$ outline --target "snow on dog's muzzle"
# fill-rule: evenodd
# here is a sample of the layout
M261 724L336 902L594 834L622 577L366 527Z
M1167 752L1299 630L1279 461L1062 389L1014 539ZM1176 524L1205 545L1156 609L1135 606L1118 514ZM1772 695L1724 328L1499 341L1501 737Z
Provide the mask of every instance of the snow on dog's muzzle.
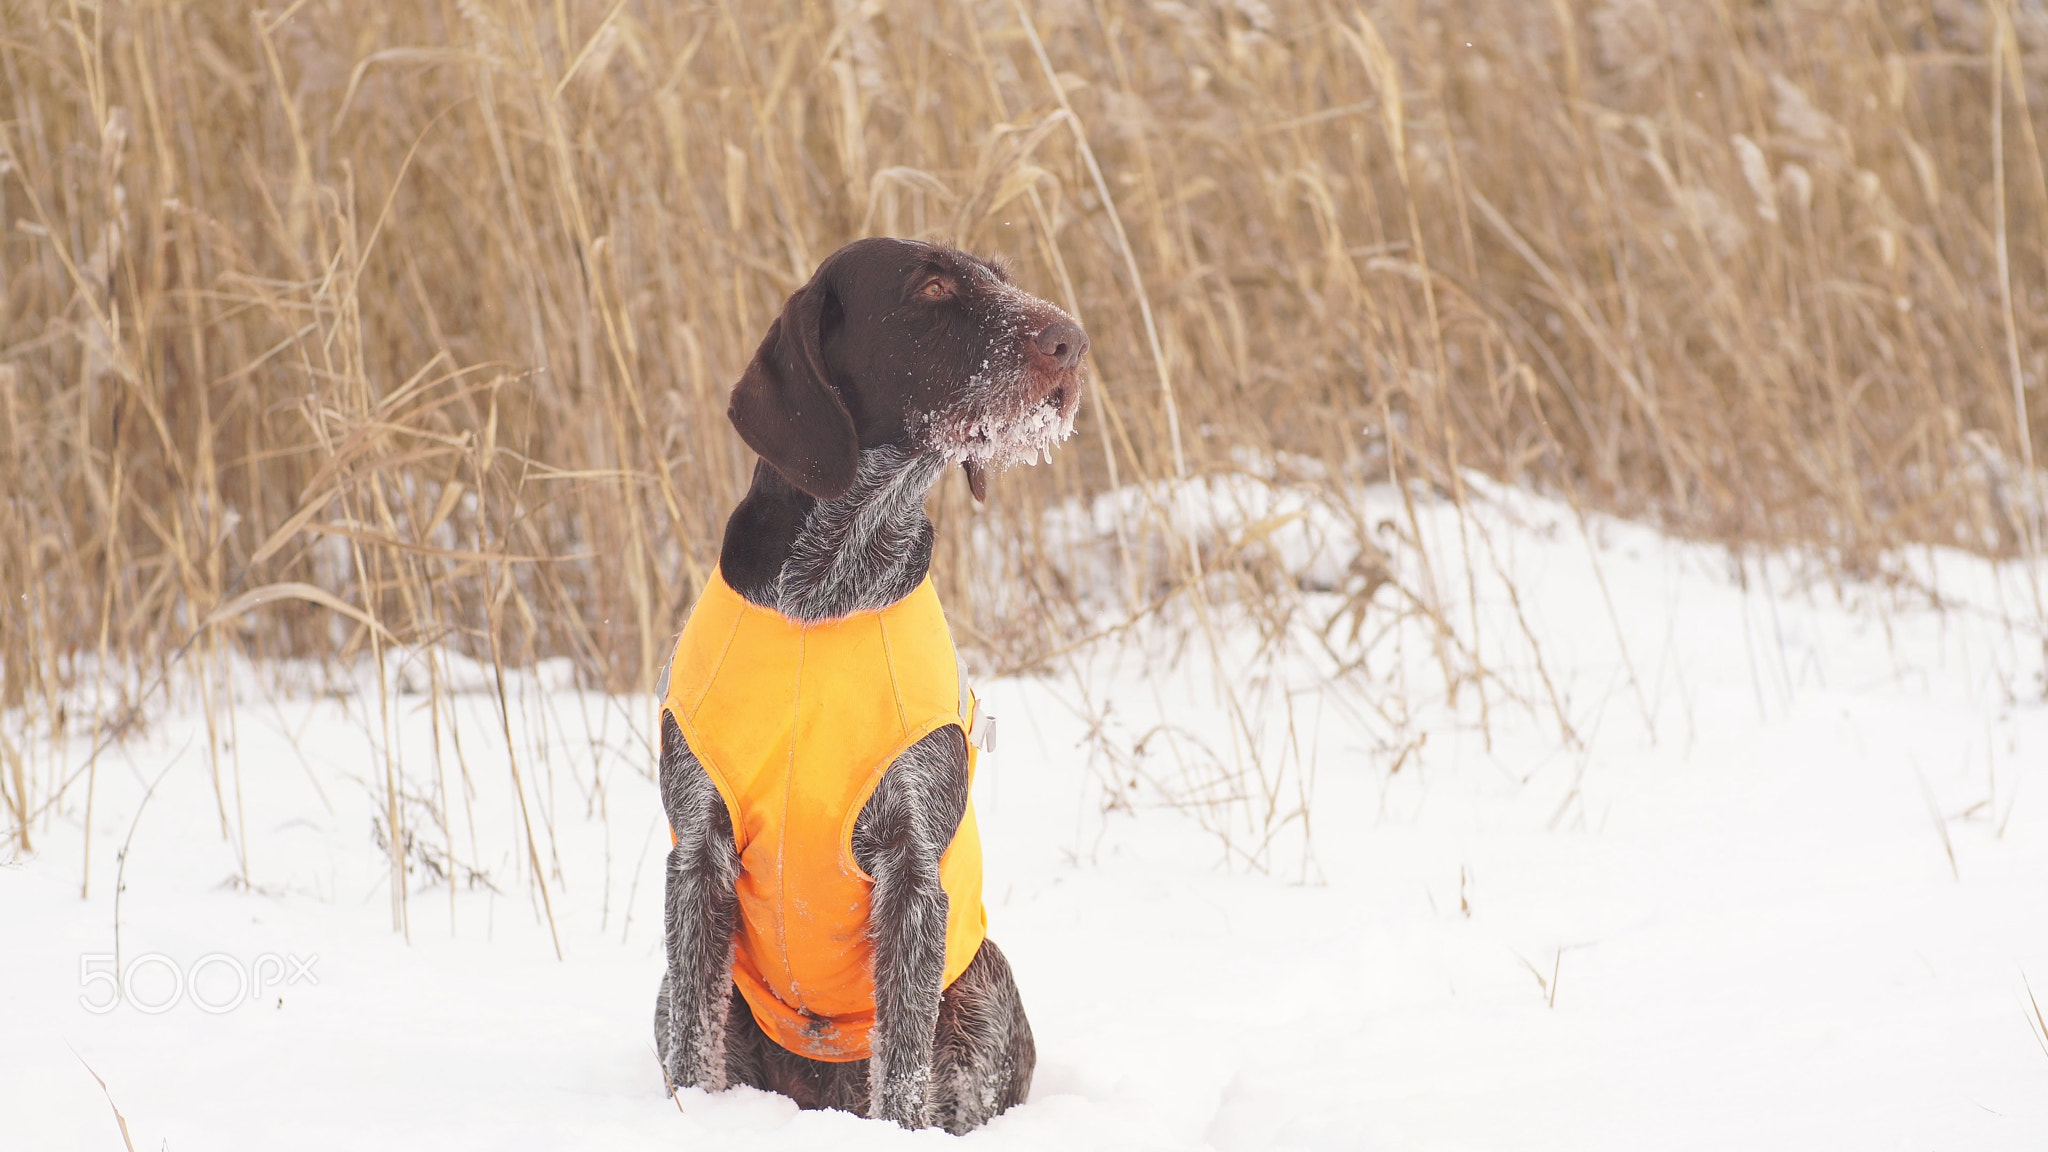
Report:
M1018 310L1031 321L1019 326L1031 332L1012 361L1000 366L988 364L969 380L956 411L960 414L936 439L963 464L973 497L985 502L988 472L1050 459L1051 446L1071 436L1085 383L1084 358L1090 343L1079 325L1057 308L1017 292L1034 307Z

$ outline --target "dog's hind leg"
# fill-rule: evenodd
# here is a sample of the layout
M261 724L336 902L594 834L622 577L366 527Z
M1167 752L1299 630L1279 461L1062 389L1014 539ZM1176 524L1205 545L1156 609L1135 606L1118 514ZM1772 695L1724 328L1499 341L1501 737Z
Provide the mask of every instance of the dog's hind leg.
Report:
M1010 967L994 941L985 939L973 961L945 992L936 1026L933 1123L958 1136L971 1130L1026 1099L1035 1067L1035 1044Z
M732 995L731 970L737 911L736 882L740 869L728 808L671 717L663 713L660 781L663 803L676 842L668 857L664 908L667 964L655 1012L656 1049L672 1087L699 1086L716 1092L727 1086L726 1034Z
M726 1051L727 1081L731 1086L743 1084L785 1096L804 1109L833 1109L861 1115L869 1104L867 1061L829 1062L810 1059L782 1048L761 1029L736 986L731 993Z

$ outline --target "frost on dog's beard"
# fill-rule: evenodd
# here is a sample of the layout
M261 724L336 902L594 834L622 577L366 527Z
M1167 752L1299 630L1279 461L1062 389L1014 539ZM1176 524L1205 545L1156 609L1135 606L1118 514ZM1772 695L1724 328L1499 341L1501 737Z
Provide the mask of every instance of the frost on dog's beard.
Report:
M986 500L988 474L1020 464L1033 464L1050 459L1051 447L1072 435L1077 404L1070 402L1079 382L1064 384L1036 400L1030 400L1021 366L998 379L986 370L970 380L959 405L933 420L928 439L931 448L962 464L973 496L978 502Z
M1086 376L1077 358L1057 367L1032 356L1032 343L1055 322L1065 322L1085 342L1078 327L1064 312L983 272L975 274L984 293L981 322L992 340L978 368L962 383L951 403L927 416L916 431L926 450L963 465L974 500L985 502L989 475L1020 463L1035 464L1042 458L1049 461L1052 446L1071 436Z

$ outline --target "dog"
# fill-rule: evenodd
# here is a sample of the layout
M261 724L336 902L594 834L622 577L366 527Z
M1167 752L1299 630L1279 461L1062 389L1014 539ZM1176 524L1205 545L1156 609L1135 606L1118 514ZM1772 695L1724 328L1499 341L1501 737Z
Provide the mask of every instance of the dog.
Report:
M909 1127L969 1132L1027 1097L1036 1046L1009 964L985 931L970 794L972 709L927 577L934 537L924 500L940 477L960 465L975 501L985 501L990 473L1044 455L1071 433L1085 382L1086 333L1066 312L1013 286L1004 266L943 245L874 237L837 250L785 304L732 392L727 417L760 460L725 529L718 569L679 641L661 716L660 789L673 836L665 892L666 968L655 1008L656 1049L671 1087L749 1085L788 1096L803 1108L835 1108ZM872 769L837 767L839 746L885 746L909 706L929 718L900 728L906 745ZM783 685L778 644L811 661L843 639L848 665ZM730 763L764 758L781 757L743 781ZM858 704L879 690L895 713ZM850 833L832 823L849 795ZM746 744L753 759L723 749Z

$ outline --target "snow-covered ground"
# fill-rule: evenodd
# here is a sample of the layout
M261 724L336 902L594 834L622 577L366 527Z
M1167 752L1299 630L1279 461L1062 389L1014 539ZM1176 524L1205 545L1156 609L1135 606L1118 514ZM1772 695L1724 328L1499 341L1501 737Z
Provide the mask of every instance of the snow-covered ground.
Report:
M1051 674L986 684L1002 737L977 782L991 930L1017 969L1041 1054L1031 1100L966 1139L985 1148L1327 1149L2040 1148L2048 1145L2048 1048L2029 1024L2028 979L2048 1003L2048 655L2028 571L1931 551L1886 558L1882 577L1840 586L1785 557L1747 560L1483 485L1468 519L1425 495L1412 520L1395 493L1369 490L1359 517L1444 627L1383 588L1362 621L1321 630L1361 578L1337 521L1287 488L1237 484L1181 492L1220 535L1212 558L1268 549L1322 591L1284 592L1285 624L1183 602L1059 657ZM896 1148L945 1142L748 1090L664 1097L649 1028L659 968L662 828L652 780L651 702L580 692L557 667L511 678L504 717L490 679L458 664L438 718L416 653L380 707L372 678L333 683L304 668L239 669L233 723L209 731L191 690L99 758L92 793L89 895L80 899L87 794L82 778L0 876L0 1150L123 1148L102 1078L138 1149ZM88 742L22 728L4 730L39 780L83 765ZM410 846L405 935L395 932L384 833L393 781ZM529 825L546 893L531 882Z

